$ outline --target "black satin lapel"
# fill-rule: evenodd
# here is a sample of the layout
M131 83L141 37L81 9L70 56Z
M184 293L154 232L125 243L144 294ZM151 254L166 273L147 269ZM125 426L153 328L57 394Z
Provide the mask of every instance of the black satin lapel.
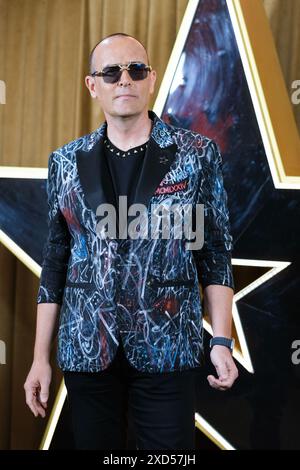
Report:
M110 173L105 156L103 147L104 137L102 136L97 143L93 146L91 150L87 152L81 150L76 154L78 173L85 197L90 207L96 215L97 207L101 204L109 203L116 207L115 196Z
M171 165L174 161L177 149L177 145L174 143L164 148L160 147L153 138L150 138L139 177L132 203L138 203L143 204L147 207L152 196L167 172L169 171Z

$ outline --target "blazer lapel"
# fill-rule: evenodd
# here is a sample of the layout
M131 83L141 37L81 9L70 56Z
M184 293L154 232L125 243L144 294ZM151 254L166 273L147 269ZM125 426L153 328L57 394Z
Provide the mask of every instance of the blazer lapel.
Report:
M152 196L167 172L169 171L171 165L175 158L177 147L175 143L173 143L163 148L159 146L155 139L151 137L146 151L141 170L132 200L132 203L138 203L143 204L147 207Z
M107 203L115 205L115 195L109 169L104 152L104 140L106 123L104 123L100 129L101 133L99 140L95 143L91 149L87 151L82 149L78 151L76 155L79 178L88 204L95 214L99 205Z

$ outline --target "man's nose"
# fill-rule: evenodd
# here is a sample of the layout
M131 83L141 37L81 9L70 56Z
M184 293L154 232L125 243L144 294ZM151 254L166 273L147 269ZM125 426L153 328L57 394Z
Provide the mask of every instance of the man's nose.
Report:
M118 82L120 84L130 84L131 82L131 78L129 74L128 70L124 69L123 68L121 76Z

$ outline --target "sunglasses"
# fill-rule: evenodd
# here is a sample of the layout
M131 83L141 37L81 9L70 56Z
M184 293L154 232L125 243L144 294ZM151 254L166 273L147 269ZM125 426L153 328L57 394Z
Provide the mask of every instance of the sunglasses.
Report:
M127 70L132 80L136 81L146 79L148 71L152 71L152 67L143 63L137 62L132 62L126 65L122 64L117 64L110 66L104 67L101 71L92 73L91 76L97 76L102 77L105 83L115 83L119 81L121 77L123 70Z

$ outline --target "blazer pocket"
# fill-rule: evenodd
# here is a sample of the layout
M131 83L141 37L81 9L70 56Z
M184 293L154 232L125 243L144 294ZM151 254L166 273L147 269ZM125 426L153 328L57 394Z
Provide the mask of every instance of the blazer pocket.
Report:
M67 280L65 284L65 287L72 287L85 288L89 288L93 285L91 283L77 282L72 282Z
M194 285L196 280L195 278L187 279L178 279L161 280L158 278L150 277L147 281L147 285L155 287L159 287L180 286L184 286L189 287Z

